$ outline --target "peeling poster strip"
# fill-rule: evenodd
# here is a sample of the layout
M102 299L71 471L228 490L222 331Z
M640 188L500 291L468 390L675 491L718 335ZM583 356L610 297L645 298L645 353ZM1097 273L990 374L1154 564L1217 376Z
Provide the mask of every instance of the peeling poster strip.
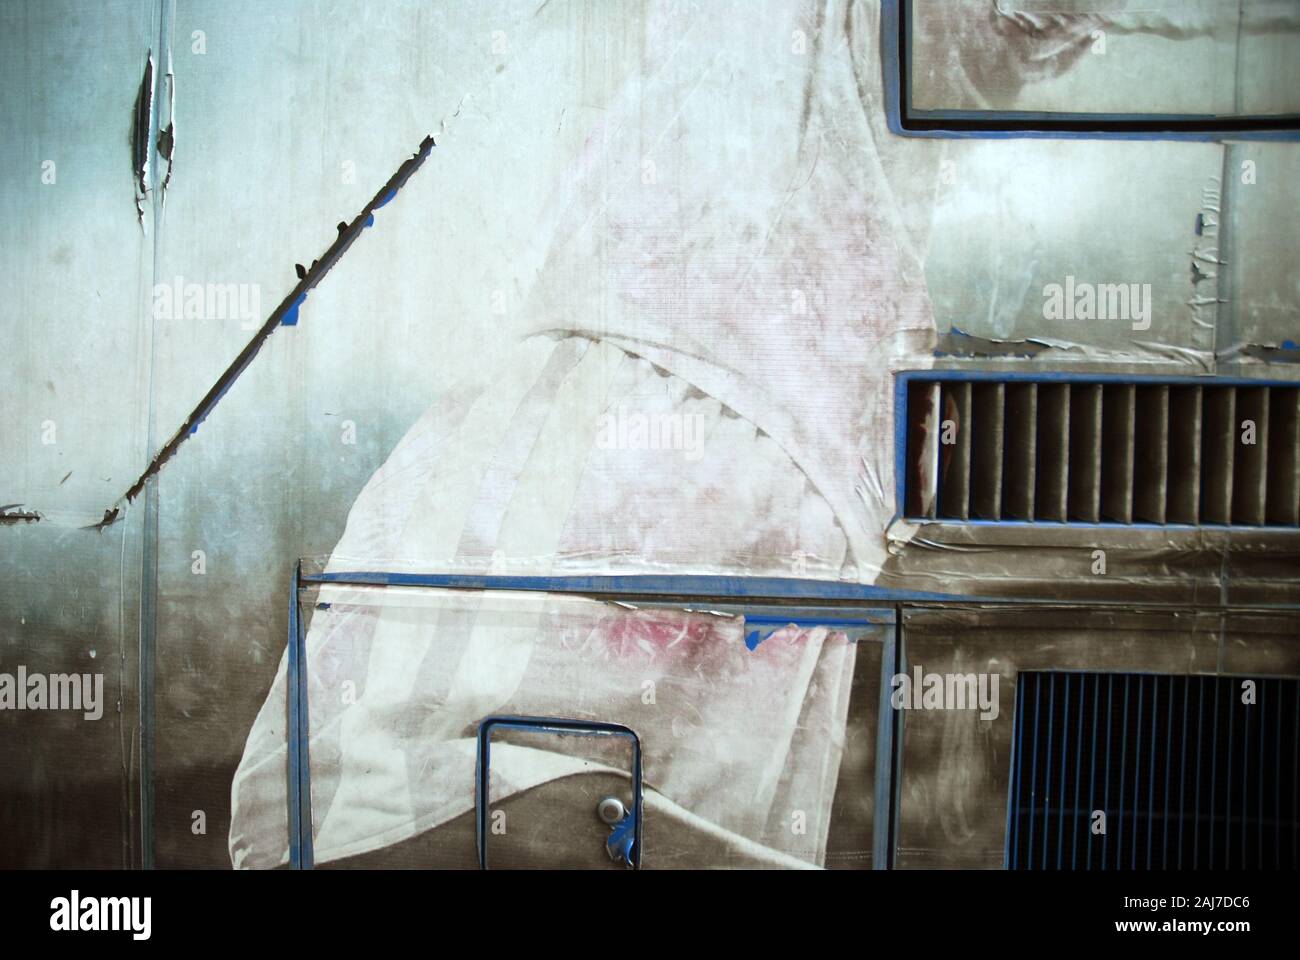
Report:
M6 524L38 522L42 519L42 515L37 511L20 509L23 505L19 503L0 505L0 523Z

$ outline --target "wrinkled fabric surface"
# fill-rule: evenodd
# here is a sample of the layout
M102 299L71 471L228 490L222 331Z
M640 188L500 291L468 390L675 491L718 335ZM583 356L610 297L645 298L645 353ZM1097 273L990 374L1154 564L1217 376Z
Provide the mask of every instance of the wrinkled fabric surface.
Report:
M644 58L597 114L580 154L571 158L536 229L540 268L527 300L528 332L488 388L448 394L412 428L357 499L328 569L546 574L659 572L791 575L872 582L886 559L884 530L893 514L892 370L929 365L923 349L934 327L921 268L927 225L903 218L898 197L921 198L907 149L884 131L877 11L870 3L648 6ZM382 848L473 808L474 728L488 714L562 715L626 722L643 736L648 790L715 829L807 863L821 863L843 736L854 646L841 635L793 627L748 651L741 621L680 612L639 611L556 597L520 597L445 595L416 605L359 603L323 592L307 638L316 855L322 861ZM232 791L231 857L236 866L271 867L286 860L284 666L252 730ZM499 762L501 796L573 772L571 759L538 751L504 752ZM631 439L651 415L678 417L681 441L668 449ZM808 819L804 833L789 829L795 810ZM782 50L778 68L754 49ZM784 55L802 36L807 55Z
M630 609L588 600L553 596L455 593L373 597L377 588L323 590L331 606L316 613L312 634L311 739L315 854L322 862L387 846L473 810L477 724L491 713L616 720L634 728L642 742L645 788L740 841L811 864L824 858L828 806L835 787L854 649L842 633L790 627L747 649L742 620L712 614ZM284 701L274 695L260 719L236 787L232 859L237 867L271 867L286 861L284 750L278 731ZM565 752L499 744L492 750L492 802L556 778L583 772L590 767ZM647 829L645 857L689 864L691 852L674 831ZM355 683L355 698L338 696L346 679ZM795 810L804 811L798 833L789 826Z

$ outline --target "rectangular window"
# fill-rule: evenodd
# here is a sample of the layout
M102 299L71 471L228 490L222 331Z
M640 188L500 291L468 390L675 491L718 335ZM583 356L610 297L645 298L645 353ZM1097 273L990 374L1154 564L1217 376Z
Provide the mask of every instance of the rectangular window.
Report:
M887 0L883 20L886 39L888 84L897 91L897 132L921 135L990 135L1032 132L1111 136L1294 138L1300 126L1300 7L1274 0L1010 0Z
M1021 672L1017 684L1006 863L1010 869L1294 869L1297 865L1297 759L1300 754L1300 682L1294 679L1087 673Z

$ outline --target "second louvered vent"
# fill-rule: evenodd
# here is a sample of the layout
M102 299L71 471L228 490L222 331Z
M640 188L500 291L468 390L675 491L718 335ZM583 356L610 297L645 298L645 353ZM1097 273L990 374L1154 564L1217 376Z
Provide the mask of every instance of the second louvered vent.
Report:
M907 379L905 501L908 517L994 522L1020 521L1139 524L1210 524L1300 526L1300 386L1214 382L1095 380L960 379L917 377Z

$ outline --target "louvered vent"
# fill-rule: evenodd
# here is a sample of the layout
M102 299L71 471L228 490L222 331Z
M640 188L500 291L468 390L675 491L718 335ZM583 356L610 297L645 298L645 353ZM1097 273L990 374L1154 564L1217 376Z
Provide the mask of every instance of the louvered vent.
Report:
M1019 521L1140 524L1214 524L1300 526L1300 387L1227 383L956 379L912 377L906 380L906 458L903 490L906 516L964 521Z

